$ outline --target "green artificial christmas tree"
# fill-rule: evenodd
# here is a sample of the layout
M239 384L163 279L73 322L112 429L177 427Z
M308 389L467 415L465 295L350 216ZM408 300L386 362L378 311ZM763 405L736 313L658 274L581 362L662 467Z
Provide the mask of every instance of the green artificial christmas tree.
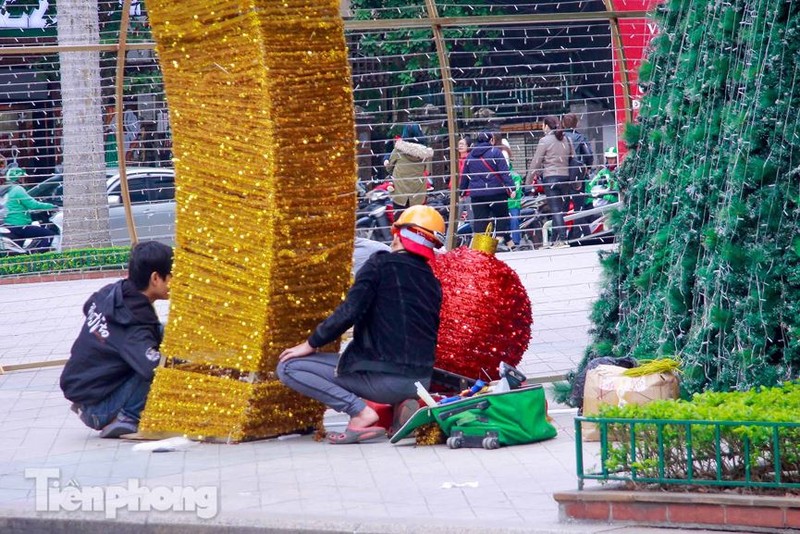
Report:
M594 357L631 355L641 357L678 354L684 362L685 392L736 389L775 384L799 376L800 359L800 131L797 124L800 107L800 1L766 0L668 0L654 13L660 31L640 72L641 82L649 88L637 123L626 129L626 141L631 149L618 175L627 208L617 215L618 249L602 258L607 281L593 310L594 338L581 367Z

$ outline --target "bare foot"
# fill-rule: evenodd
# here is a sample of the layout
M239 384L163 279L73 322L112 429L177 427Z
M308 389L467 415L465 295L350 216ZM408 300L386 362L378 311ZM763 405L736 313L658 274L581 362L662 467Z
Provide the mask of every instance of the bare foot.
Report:
M356 428L363 428L373 426L379 420L379 416L376 411L369 406L366 406L359 414L351 418L348 426Z

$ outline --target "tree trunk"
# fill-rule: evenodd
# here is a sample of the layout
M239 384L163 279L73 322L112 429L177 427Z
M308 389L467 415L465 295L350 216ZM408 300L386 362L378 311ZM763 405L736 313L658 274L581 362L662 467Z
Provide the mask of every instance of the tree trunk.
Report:
M109 218L106 187L99 57L99 51L85 52L63 52L59 54L61 84L63 129L64 209L63 248L77 248L110 246ZM57 24L59 45L82 45L99 44L98 4L96 0L57 0Z

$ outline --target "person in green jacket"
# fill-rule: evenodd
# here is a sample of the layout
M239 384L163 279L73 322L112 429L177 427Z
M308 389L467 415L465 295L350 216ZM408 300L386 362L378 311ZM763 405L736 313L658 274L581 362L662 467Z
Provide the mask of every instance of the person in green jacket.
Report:
M15 241L23 241L30 238L34 240L28 250L34 252L43 252L49 250L55 232L40 226L32 225L31 212L39 210L53 210L58 208L53 204L40 202L31 197L28 193L18 182L28 174L20 167L13 167L6 172L6 180L11 186L6 192L4 196L6 208L6 215L3 224L8 227Z
M597 207L613 203L618 201L618 189L616 177L616 172L618 157L618 152L616 147L610 147L604 152L605 160L605 166L599 171L595 175L592 179L587 182L586 189L587 199L586 203L591 207Z
M510 233L513 246L519 246L521 242L520 222L521 208L521 200L524 196L523 185L524 185L522 176L514 171L511 159L511 149L510 144L507 139L502 139L500 148L508 164L509 170L509 174L515 185L509 198L508 203L508 208L510 219Z

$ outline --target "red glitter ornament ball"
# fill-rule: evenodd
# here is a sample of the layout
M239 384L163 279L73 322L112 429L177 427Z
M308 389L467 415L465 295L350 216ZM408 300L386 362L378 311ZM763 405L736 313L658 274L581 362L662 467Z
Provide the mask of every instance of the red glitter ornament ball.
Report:
M443 295L436 355L436 367L472 378L486 378L484 370L493 378L498 378L498 367L501 361L516 366L527 348L531 337L532 313L529 297L516 272L505 263L492 255L464 247L460 247L436 258L432 265L435 274L441 283Z

